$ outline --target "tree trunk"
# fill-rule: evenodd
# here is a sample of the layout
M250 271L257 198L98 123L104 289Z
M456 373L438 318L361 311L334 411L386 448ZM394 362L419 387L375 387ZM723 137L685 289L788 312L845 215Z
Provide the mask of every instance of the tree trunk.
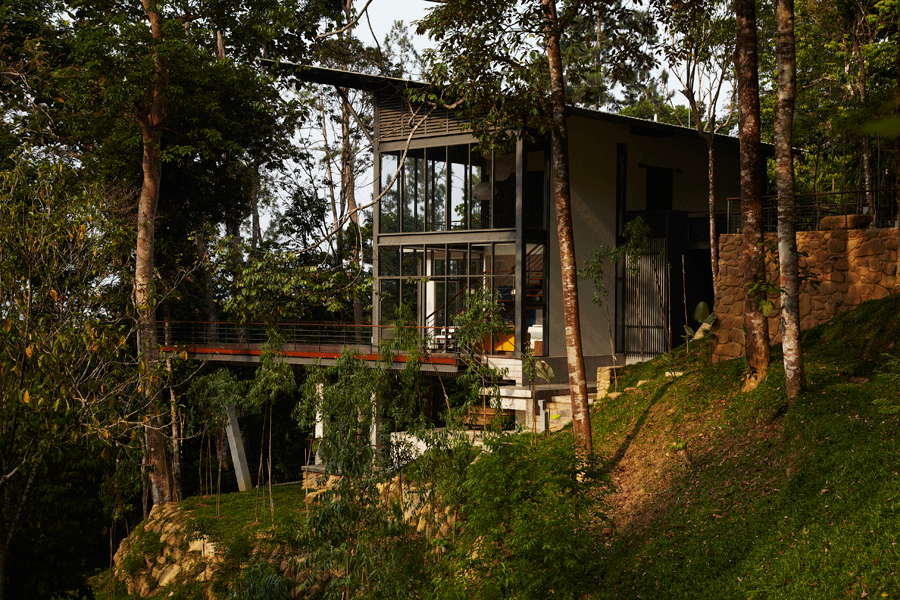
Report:
M760 115L755 0L736 0L736 19L737 31L735 57L739 107L740 185L743 222L742 233L742 247L744 274L745 298L746 355L750 369L749 386L757 384L768 370L770 359L768 322L762 311L761 302L765 300L765 256L763 250L761 192Z
M897 238L898 242L897 259L897 263L895 273L895 290L900 292L900 134L896 139L895 164L895 181L897 210ZM896 73L896 81L897 87L896 91L895 112L895 117L900 118L900 35L897 36Z
M260 219L259 204L261 193L261 178L260 169L258 161L254 159L252 167L251 204L251 249L255 251L261 243L261 226Z
M863 136L861 140L861 155L863 182L865 189L865 195L869 212L873 217L872 227L875 227L875 212L873 176L871 162L870 136ZM858 28L859 23L853 35L853 51L858 61L858 88L861 107L864 108L867 101L867 76L865 60L862 54Z
M141 131L143 150L142 164L143 180L138 202L137 239L135 258L135 274L134 295L138 324L138 350L141 357L141 387L151 411L155 412L152 407L157 403L160 387L156 372L159 362L153 287L155 232L155 223L161 176L162 161L160 153L162 122L165 116L166 104L164 90L168 77L168 70L162 58L155 52L156 81L151 102L147 114L137 107L136 120ZM166 441L158 414L154 414L147 422L148 455L150 470L151 494L155 505L172 501ZM148 0L141 0L151 27L152 36L156 42L162 39L162 17Z
M338 208L338 200L335 193L335 187L331 159L328 155L330 151L328 147L328 135L327 120L325 106L325 98L324 93L320 97L320 105L322 124L323 143L326 154L325 163L333 222L336 228L343 215L342 211L339 215ZM334 236L334 242L330 242L332 247L332 254L337 255L341 252L342 244L342 237L341 232L339 229Z
M782 312L781 323L784 365L788 403L792 403L806 385L800 337L799 280L798 258L795 225L795 196L792 145L792 130L795 99L795 81L794 0L778 0L776 12L777 22L776 56L778 67L778 87L776 103L774 132L776 159L776 174L778 198L778 245Z
M342 103L341 123L342 127L342 150L341 154L342 184L342 194L346 199L346 204L350 217L352 238L350 242L350 280L361 276L362 253L357 206L355 199L355 159L356 153L350 135L350 120L351 116L348 103L345 99ZM354 294L353 302L354 318L358 342L362 343L365 337L363 329L363 303L358 294ZM347 97L347 90L344 90L344 96Z
M715 197L715 170L714 135L711 123L708 132L704 134L708 152L708 197L709 219L710 250L711 254L711 268L713 284L714 298L718 298L719 286L718 251L717 242L716 212Z
M172 441L172 487L173 500L179 501L184 499L182 481L181 442L180 412L178 406L175 390L174 371L173 361L170 355L165 358L165 364L168 378L170 422ZM168 347L172 346L170 323L171 319L168 302L164 304L165 336L164 344Z
M549 62L551 87L550 106L552 113L551 151L560 253L567 353L574 434L582 457L592 454L592 439L586 380L581 341L576 266L570 200L568 143L564 89L564 79L561 55L559 31L555 0L542 0L543 24L546 40L546 49Z

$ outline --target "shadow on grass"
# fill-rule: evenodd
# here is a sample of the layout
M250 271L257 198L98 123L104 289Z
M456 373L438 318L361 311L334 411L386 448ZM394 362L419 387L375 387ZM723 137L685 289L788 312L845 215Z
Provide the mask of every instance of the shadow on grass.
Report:
M689 466L675 476L668 487L641 509L651 518L643 529L612 539L597 566L598 585L591 598L830 598L850 596L884 597L900 591L900 546L900 487L897 420L878 413L872 405L872 396L879 393L877 386L830 385L830 377L827 384L818 383L781 419L748 420L746 425L719 432Z
M663 396L672 383L671 381L667 381L661 385L653 395L645 408L637 419L633 427L614 454L604 463L601 469L601 473L605 475L611 473L619 464L626 454L629 448L642 429L646 422L650 412Z

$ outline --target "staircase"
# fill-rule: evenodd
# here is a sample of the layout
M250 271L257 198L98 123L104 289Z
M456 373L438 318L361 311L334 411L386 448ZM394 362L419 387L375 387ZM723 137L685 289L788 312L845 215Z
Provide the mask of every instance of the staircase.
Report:
M572 421L571 399L569 395L563 396L553 396L550 401L545 403L544 408L548 416L548 425L549 431L554 432L559 430Z

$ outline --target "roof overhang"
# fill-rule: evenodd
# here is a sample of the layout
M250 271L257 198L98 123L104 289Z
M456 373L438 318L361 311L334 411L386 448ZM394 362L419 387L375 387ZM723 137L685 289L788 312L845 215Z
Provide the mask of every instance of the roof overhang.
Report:
M422 89L429 86L424 83L406 79L291 63L264 59L263 62L282 72L304 82L315 83L370 92L383 96L402 93L410 89ZM701 135L694 129L686 127L577 107L569 107L569 114L589 119L620 124L628 126L632 134L644 137L659 138L671 137L676 135L693 137ZM716 143L721 143L726 145L738 143L738 138L726 135L715 135ZM763 143L761 147L762 154L766 157L774 156L774 145Z
M410 80L379 75L354 72L315 66L303 65L281 61L265 60L261 61L269 65L280 73L284 73L301 81L376 93L380 95L399 92L409 89L426 87L426 84Z

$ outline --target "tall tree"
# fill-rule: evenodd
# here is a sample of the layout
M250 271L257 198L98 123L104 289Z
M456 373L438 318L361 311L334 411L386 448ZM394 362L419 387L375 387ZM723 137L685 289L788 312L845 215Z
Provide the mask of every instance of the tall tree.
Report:
M134 117L140 129L142 148L142 181L137 208L137 239L135 257L134 299L138 325L138 346L141 357L142 373L141 391L152 400L161 392L157 371L159 366L159 354L156 330L155 297L153 289L155 230L162 173L161 142L167 106L167 86L170 75L169 67L160 47L164 43L163 19L156 2L142 0L152 38L151 51L154 74L153 82L144 101L135 103ZM154 504L163 504L173 500L171 468L162 421L158 413L148 419L145 434L146 451L150 462L151 491Z
M138 231L135 249L134 309L138 325L138 349L141 355L142 391L158 405L147 420L146 441L154 503L172 500L167 437L163 433L168 411L160 396L160 364L155 319L160 298L154 282L161 265L171 263L171 256L162 255L157 245L160 224L166 224L168 233L184 232L172 214L188 215L186 222L200 220L187 207L212 198L215 208L205 206L195 214L235 231L250 205L250 170L259 163L266 167L281 160L290 133L272 125L277 119L264 115L280 111L272 106L274 84L260 76L256 67L248 63L267 42L277 45L291 56L309 39L325 6L325 2L259 2L250 7L237 0L212 5L145 0L138 6L123 5L111 8L101 0L72 0L76 37L74 58L82 71L69 91L74 116L88 102L95 108L89 120L81 118L80 144L95 151L82 156L85 162L98 165L103 177L132 182L139 164L139 194L136 202ZM169 185L168 198L164 178L182 185ZM233 60L219 59L229 49ZM188 230L177 243L187 244ZM111 160L97 161L95 154ZM216 187L224 193L209 194ZM134 161L137 147L141 158ZM200 194L184 193L192 188Z
M715 186L715 135L731 127L734 110L734 96L730 100L726 116L719 119L719 105L723 92L727 90L733 78L731 64L734 48L734 18L728 5L716 0L684 3L655 2L654 12L667 31L662 46L672 74L680 86L680 91L687 101L690 108L687 122L679 122L683 126L694 126L706 143L708 156L708 204L711 269L714 291L718 291L719 284ZM672 113L676 118L680 115L672 106Z
M560 256L570 390L574 430L581 452L587 455L592 453L592 436L581 340L579 301L577 281L577 269L572 222L569 174L569 156L564 72L560 44L561 26L555 0L541 0L544 38L549 69L550 87L549 107L551 114L551 168L554 174L553 178Z
M805 387L805 377L800 336L799 275L795 220L795 195L793 153L793 117L795 98L796 71L794 35L794 0L778 0L776 10L777 32L776 54L778 69L778 85L775 118L776 181L778 198L778 246L782 312L781 325L787 397L790 404Z
M765 278L765 255L763 249L761 191L761 179L763 166L760 149L760 112L756 18L756 0L736 0L736 28L735 65L738 88L740 164L740 184L742 215L742 247L745 293L745 351L750 370L748 385L753 387L764 377L769 367L770 358L768 322L762 310L762 302L766 299Z
M473 128L484 146L508 146L517 135L527 135L525 124L549 136L561 266L567 354L574 431L581 453L591 453L592 447L585 372L581 345L577 277L570 205L566 81L576 87L594 65L584 54L563 56L563 38L573 35L572 23L578 18L591 17L587 3L567 2L559 12L555 0L547 0L513 3L490 0L450 0L433 8L419 24L418 32L439 41L438 47L427 56L436 88L443 91L444 97L427 99L440 102L463 102L463 112L472 119ZM630 11L620 5L604 5L599 14L593 15L609 41L610 60L613 65L633 58L640 41L626 25ZM595 30L588 29L588 45L594 40ZM570 37L565 47L574 48L578 42ZM574 60L563 64L571 56Z

